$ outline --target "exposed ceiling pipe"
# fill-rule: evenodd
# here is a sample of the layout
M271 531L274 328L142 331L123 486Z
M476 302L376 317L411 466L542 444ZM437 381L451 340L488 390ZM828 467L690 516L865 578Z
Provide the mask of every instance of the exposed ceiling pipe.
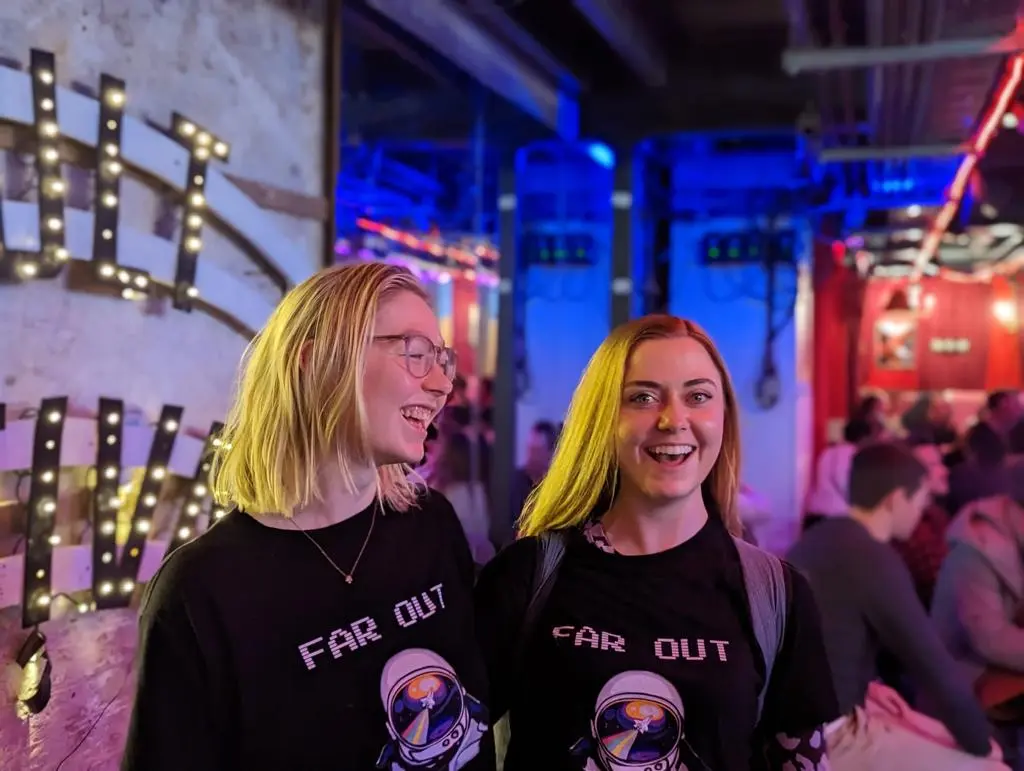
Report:
M579 132L579 109L576 95L553 83L524 62L509 48L458 9L443 0L368 0L369 6L424 42L474 77L484 85L515 104L566 140L576 140Z
M668 67L655 41L642 28L635 16L621 0L573 0L573 5L643 81L649 88L658 88L666 85L668 77Z
M823 164L834 163L846 163L870 161L903 160L918 158L939 158L955 156L969 152L972 147L968 144L927 144L923 145L881 147L879 146L855 146L824 149L818 154L818 161Z
M788 49L783 54L783 68L792 75L807 71L818 71L890 65L904 63L921 63L952 59L1024 53L1024 29L1005 36L939 41L924 44L816 49Z

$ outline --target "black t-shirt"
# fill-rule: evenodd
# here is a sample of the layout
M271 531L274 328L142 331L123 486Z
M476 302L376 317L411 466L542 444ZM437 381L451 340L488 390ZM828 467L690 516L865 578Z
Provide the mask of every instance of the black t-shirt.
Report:
M699 771L747 771L764 769L764 737L782 733L798 736L837 716L816 610L807 582L787 567L790 601L784 644L777 658L760 728L756 729L758 696L765 678L765 663L756 642L739 557L734 544L721 522L713 517L692 539L664 552L642 556L625 556L600 550L574 530L570 535L566 556L519 671L512 663L534 573L538 545L532 538L515 542L485 568L477 587L477 623L489 669L494 717L510 708L512 736L505 767L507 771L642 768Z
M152 581L142 610L138 685L123 769L134 771L231 771L235 769L363 771L371 770L493 771L495 765L483 661L474 639L472 604L473 562L460 525L447 499L431 491L409 512L378 511L372 535L350 586L301 532L268 528L242 512L232 512L200 538L172 553ZM352 565L371 524L373 506L348 520L310 534L343 570Z

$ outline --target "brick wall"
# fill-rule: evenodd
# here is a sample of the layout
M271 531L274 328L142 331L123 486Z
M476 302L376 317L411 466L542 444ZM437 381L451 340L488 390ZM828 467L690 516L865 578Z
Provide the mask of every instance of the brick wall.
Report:
M26 62L32 46L56 53L59 86L78 82L95 89L102 71L127 80L128 113L166 126L175 110L207 126L232 144L231 173L314 196L322 191L322 2L311 0L5 0L0 5L0 57ZM0 400L17 409L35 404L44 396L69 394L73 405L93 409L100 395L119 397L154 418L163 402L185 406L184 425L204 429L226 411L238 361L247 340L203 313L182 314L167 307L153 316L140 304L66 292L60 280L20 286L0 286ZM44 626L54 663L52 703L42 715L25 720L17 717L9 687L0 690L0 768L50 771L74 747L107 702L114 699L98 726L63 769L115 769L123 740L130 684L121 687L131 667L135 635L135 612L109 612L56 620ZM274 300L278 291L234 245L207 228L202 255ZM164 206L157 193L127 178L122 188L122 225L155 234ZM313 269L319 266L321 251L319 224L272 215ZM24 636L17 608L0 611L0 660L7 668ZM0 505L0 535L22 528L19 507ZM11 499L13 484L0 473L0 502ZM17 165L0 158L0 171Z

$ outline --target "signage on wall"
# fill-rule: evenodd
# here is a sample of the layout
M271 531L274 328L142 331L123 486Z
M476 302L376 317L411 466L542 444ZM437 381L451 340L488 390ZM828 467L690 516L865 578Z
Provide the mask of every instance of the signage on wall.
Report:
M957 338L938 337L930 339L929 344L930 351L935 354L954 355L967 354L971 349L971 344L969 338Z

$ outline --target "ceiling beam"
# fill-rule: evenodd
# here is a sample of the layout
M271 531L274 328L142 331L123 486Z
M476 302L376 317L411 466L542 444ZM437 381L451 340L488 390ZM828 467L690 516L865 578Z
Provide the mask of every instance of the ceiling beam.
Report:
M354 33L354 40L366 39L391 50L407 62L411 64L444 88L455 89L456 85L451 77L447 75L428 58L390 32L384 29L376 22L347 3L342 3L343 22L346 33Z
M668 66L655 41L642 27L636 17L622 0L573 0L573 5L648 87L654 88L663 87L668 79Z
M1024 30L1001 37L990 37L944 40L921 44L861 47L809 48L791 48L783 52L783 68L789 75L830 70L871 67L898 64L913 64L946 60L1018 54L1024 51Z

